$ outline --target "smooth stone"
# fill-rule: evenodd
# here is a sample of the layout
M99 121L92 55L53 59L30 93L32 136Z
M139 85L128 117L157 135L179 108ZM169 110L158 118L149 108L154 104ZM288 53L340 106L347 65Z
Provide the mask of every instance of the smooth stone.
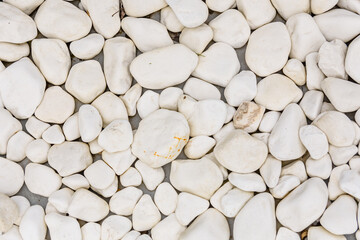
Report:
M178 195L175 189L167 182L162 182L156 189L154 196L154 201L157 207L161 213L167 216L174 212L176 208L178 199Z
M155 226L161 219L161 215L159 211L153 201L150 195L146 194L144 194L137 203L134 208L132 216L133 229L139 231L144 231L149 230Z
M20 59L29 55L30 51L29 45L27 43L21 44L15 44L3 42L1 42L0 45L0 59L1 61L10 62L14 62Z
M186 228L179 223L175 215L176 214L172 214L165 218L152 228L151 232L151 236L153 240L175 240L179 239L180 235Z
M291 48L291 43L290 36L286 27L283 23L278 22L267 24L255 30L251 35L248 42L245 54L245 60L247 64L252 71L259 76L264 77L276 72L280 70L284 67L287 62L288 58Z
M360 179L360 173L356 170L343 170L341 174L339 180L339 186L341 190L356 198L360 198L360 189L357 184Z
M127 218L122 216L112 215L113 216L109 216L102 221L101 228L101 239L106 240L115 240L120 239L127 233L131 230L132 226L132 225L131 221Z
M20 223L19 227L19 231L21 235L23 240L41 240L45 239L47 231L47 228L45 222L45 213L43 209L40 205L32 205L32 206L28 208L23 217Z
M133 211L134 208L140 198L143 194L143 193L140 189L133 187L126 187L115 193L111 198L109 202L110 211L114 213L119 215L126 216L132 215Z
M75 218L67 216L63 216L59 214L55 213L50 213L45 216L45 222L49 229L50 236L52 240L65 240L69 239L76 240L82 240L82 236L79 224Z
M61 177L51 168L44 165L33 163L29 163L25 169L25 183L30 192L44 197L48 197L54 192L58 190L62 185L61 181Z
M321 85L320 87L321 82L325 79L325 76L318 66L318 62L319 54L316 52L312 52L307 55L305 59L306 71L306 85L309 90L321 90Z
M338 147L331 145L330 145L329 149L329 153L331 158L334 165L337 166L348 163L349 160L359 151L357 146L353 145L345 147Z
M36 116L32 116L26 121L25 126L27 132L35 138L37 139L41 138L43 132L49 127L50 127L50 124L43 122L35 117Z
M309 13L310 11L310 0L293 1L281 0L271 0L272 4L283 19L286 20L290 17L296 14L301 13ZM313 10L312 7L311 10ZM315 1L317 0L312 0ZM312 1L311 4L313 3Z
M42 135L42 139L45 141L50 144L60 144L64 142L65 140L61 127L58 125L52 125L52 126L45 130Z
M135 162L136 158L132 153L130 148L124 151L112 153L108 153L107 151L102 151L101 156L102 154L102 159L114 170L117 175L121 175L122 174Z
M326 136L320 129L313 125L307 125L300 128L299 133L300 140L308 151L310 155L313 159L319 159L326 155L329 149L329 145Z
M90 59L94 57L100 53L104 45L104 37L101 35L96 33L92 33L87 36L78 40L72 41L69 47L72 54L76 57L80 59L84 59L85 60Z
M281 176L276 186L272 188L270 188L270 192L274 198L281 199L285 197L290 191L294 189L301 184L300 180L297 176L291 175L283 175L285 176Z
M311 178L306 181L296 188L290 193L277 205L276 214L278 221L284 226L295 232L300 232L306 228L322 215L326 207L328 199L328 191L326 185L322 179L316 178Z
M197 240L202 238L209 240L228 240L230 237L230 231L228 223L225 218L220 212L213 208L209 208L209 209L196 218L190 226L180 235L179 240Z
M326 155L319 159L308 158L305 163L306 167L307 174L311 177L318 177L324 179L324 180L329 178L330 175L332 170L332 162L330 157L327 153Z
M351 112L355 111L360 108L360 85L349 81L337 78L330 77L325 79L321 83L321 87L323 91L330 101L333 106L340 112Z
M13 200L17 206L19 214L18 217L14 223L17 225L19 225L22 218L27 209L30 207L30 203L28 199L22 196L19 195L11 197L11 200Z
M63 125L62 129L66 140L68 141L72 141L76 139L80 138L79 123L78 117L79 117L78 111L77 113L75 113L66 120Z
M301 61L297 59L293 58L292 58L288 60L286 64L282 70L284 74L292 80L298 85L301 86L305 84L306 82L306 73L305 68Z
M329 0L331 1L325 0L312 0L311 3L311 11L312 13L318 15L316 14L321 14L325 12L326 12L334 7L339 1L340 0Z
M243 71L233 77L225 88L224 93L225 98L228 104L235 107L239 106L242 102L249 101L253 100L255 98L257 91L257 82L256 77L254 73L250 71L245 70Z
M275 202L273 197L268 193L262 193L255 196L249 200L236 217L234 223L234 234L234 240L246 239L250 240L263 239L275 240L276 234Z
M54 192L50 195L48 199L48 203L49 203L56 208L56 210L60 212L61 213L66 213L70 204L74 191L68 188L62 188L59 190Z
M313 120L320 114L323 102L324 97L324 93L320 91L315 90L306 91L302 99L299 104L307 118L311 120Z
M208 25L204 24L201 25L195 28L184 28L180 34L179 39L179 43L183 44L195 52L195 53L200 54L204 51L206 47L210 42L213 38L213 30Z
M10 4L16 7L28 15L30 15L39 5L43 3L44 0L29 0L31 1L25 0L4 0L3 2Z
M216 144L216 140L211 137L205 136L195 136L197 137L190 138L184 149L184 153L188 158L193 159L198 159L202 157L208 153L215 145Z
M290 57L300 60L302 62L304 62L307 55L312 52L317 52L320 48L322 44L326 41L324 37L317 24L312 17L312 16L306 13L299 13L294 15L287 20L286 25L287 29L288 29L291 40L291 48Z
M214 99L219 99L221 98L221 94L219 90L213 85L207 82L197 78L189 78L186 82L183 88L184 93L188 95L197 100Z
M165 177L165 173L162 167L154 168L151 167L143 162L139 160L135 162L135 168L139 171L142 177L145 187L150 191L151 191L155 190L158 185L163 182L163 181Z
M108 215L109 211L109 207L106 201L102 199L95 194L85 189L78 189L74 194L71 202L68 209L68 214L73 217L77 218L77 219L89 222L96 222L101 220Z
M91 105L96 108L101 116L103 124L103 127L105 127L111 123L113 121L117 119L128 120L128 116L126 106L126 101L121 100L121 98L120 98L111 92L107 91L108 92L103 93L92 102Z
M57 39L50 39L42 38L40 39L36 39L31 42L31 49L32 59L39 69L44 76L47 82L56 85L61 85L65 82L69 72L71 65L71 59L69 51L67 46L63 40Z
M4 158L0 157L0 176L1 180L0 185L0 192L9 196L15 195L20 189L23 186L24 182L24 171L20 165L14 162Z
M235 75L239 72L240 68L240 63L237 56L236 51L229 45L222 42L218 42L213 44L205 51L199 55L199 62L192 74L194 76L210 83L223 87L225 87Z
M165 109L177 111L178 107L178 101L179 97L183 94L183 90L181 88L175 87L168 87L161 91L159 98L159 107Z
M142 87L137 83L134 85L128 90L126 92L123 96L120 97L122 100L126 108L127 112L129 116L135 116L137 111L137 103L141 96L142 91Z
M259 127L259 131L263 133L270 133L278 120L281 114L280 112L274 111L269 111L265 113L262 118Z
M206 0L207 7L213 11L218 12L223 12L233 7L236 3L236 1L234 0Z
M351 197L347 195L343 195L338 197L325 211L320 220L321 225L327 230L332 233L338 235L350 234L354 233L357 229L357 202Z
M99 3L97 0L82 0L81 2L85 8L91 19L95 31L102 35L106 38L111 38L119 32L120 28L120 6L119 1L115 0L108 1Z
M136 49L134 43L130 39L123 37L117 37L106 40L103 48L104 60L104 72L107 85L110 91L116 94L123 94L130 88L132 81L132 77L130 73L129 67L136 55Z
M230 132L226 137L217 143L214 150L215 155L220 164L231 171L239 173L249 173L255 171L261 167L267 157L268 151L266 144L259 140L251 136L247 133L241 130L235 130Z
M181 192L178 196L176 209L175 211L175 215L177 219L181 225L186 226L193 220L208 209L210 204L208 200L202 198L192 194L184 192Z
M249 25L252 30L256 29L272 21L276 15L276 10L272 5L270 0L258 0L254 1L240 0L236 0L236 4L239 11L243 13Z
M353 125L349 118L345 114L335 111L328 111L319 115L312 123L325 133L328 139L329 143L335 146L340 147L351 146L354 141L355 137L355 133Z
M345 60L347 49L347 45L340 40L336 39L334 41L328 42L323 43L319 50L319 54L318 65L322 72L328 77L334 77L338 78L347 79L347 75L345 71Z
M339 182L343 172L351 169L350 168L347 164L345 164L340 166L339 166L332 169L328 184L329 198L330 200L334 200L339 196L346 193L340 188Z
M130 123L126 120L113 120L99 135L98 140L98 144L106 151L112 153L112 152L123 151L129 148L133 140L133 135Z
M169 46L149 51L138 56L130 63L130 71L132 75L141 86L150 89L160 89L179 84L185 81L195 69L198 63L198 56L188 48L181 44L176 44ZM172 56L178 56L175 60ZM162 71L167 68L166 72Z
M146 90L138 100L136 106L137 112L142 120L144 118L147 116L151 113L159 109L159 99L160 95L157 93L151 90Z
M221 197L220 202L220 208L223 213L226 217L233 218L235 217L244 206L254 195L254 193L252 192L243 191L237 188L232 188L234 189L229 190L226 194Z
M142 180L141 173L140 175L139 171L132 167L129 168L129 169L120 176L120 182L122 186L127 187L134 186L138 186L141 184Z
M296 161L290 163L282 167L281 171L280 176L291 175L297 176L300 180L302 182L308 179L308 177L306 171L304 162L300 160L296 160Z
M174 12L181 24L188 28L192 28L197 27L204 23L207 19L209 14L207 6L203 1L199 0L179 0L181 1L173 0L165 0L166 2Z
M43 97L46 83L44 78L40 72L37 68L29 58L25 57L7 67L4 71L0 72L0 92L3 104L7 110L9 110L16 118L23 119L27 119L33 114L40 103Z
M325 37L328 42L333 40L338 39L344 42L348 42L355 37L360 33L360 16L357 14L347 10L343 9L333 9L329 11L319 15L315 16L314 19L319 28Z
M54 145L49 149L48 156L48 161L49 165L57 171L61 175L59 176L65 177L84 170L91 164L93 160L91 154L90 154L88 145L84 143L80 142L65 142L58 145Z
M75 108L75 102L74 98L60 87L58 86L54 86L46 89L46 90L40 104L37 108L35 112L35 116L40 120L44 122L51 123L61 124L65 122L74 112Z
M0 27L0 42L6 42L19 44L27 42L33 40L37 35L37 30L36 25L33 19L16 7L6 3L1 2L0 5L0 12L2 16Z
M286 106L287 106L291 103L296 103L301 99L303 94L302 91L292 80L285 76L280 74L274 74L268 76L260 81L257 86L257 93L255 98L255 102L263 106L267 109L275 111L280 111L284 110Z
M166 8L162 8L160 12L160 20L161 24L165 25L166 29L170 31L171 32L177 33L182 31L184 28L184 27L178 19L173 10L169 7L164 7Z
M18 226L14 225L12 225L12 227L5 233L4 233L1 235L0 236L2 240L22 240L21 234L20 234Z
M264 181L269 188L272 188L276 186L279 180L281 171L281 161L277 159L270 155L268 155L265 161L261 167L260 168L260 174L262 177Z
M87 168L84 172L84 175L89 182L91 186L97 189L101 189L102 190L108 188L113 182L116 176L115 177L115 172L102 160L98 160L93 163L89 166Z
M245 101L240 104L235 113L233 119L233 123L235 128L237 129L241 129L249 133L256 132L260 124L260 122L263 117L265 111L264 107L253 102L249 102Z
M308 240L326 239L327 240L346 240L346 237L344 236L335 235L329 232L321 226L317 226L319 227L310 227L308 230L308 235L307 233Z
M275 240L300 240L300 237L298 233L294 232L289 229L284 227L280 227L277 233L276 238Z
M226 216L224 213L224 210L221 204L222 200L223 197L230 191L234 189L233 185L229 182L225 182L219 189L218 187L217 191L211 196L210 201L211 205L216 209L222 213ZM247 198L251 198L253 194L250 193L250 196ZM239 190L242 192L244 191ZM237 209L240 210L240 209L241 208ZM235 216L237 214L236 212Z
M198 160L177 160L173 161L171 165L170 178L170 183L179 191L184 191L198 196L209 200L214 193L221 185L223 181L223 177L221 172L218 166L213 162L205 158Z
M81 227L81 232L83 240L100 240L101 236L101 225L97 223L90 222L85 224Z
M100 114L96 108L91 105L87 104L85 104L80 107L78 121L79 119L79 128L81 139L84 142L90 142L94 140L94 139L98 137L102 129L102 119Z
M170 162L176 158L186 144L189 138L190 130L187 122L184 116L179 113L169 110L161 109L152 113L142 120L140 121L138 129L135 134L132 146L132 153L142 161L150 166L155 168L160 167Z
M360 14L360 3L358 1L354 0L339 0L337 4L340 7L354 12L358 14Z
M48 38L53 38L62 40L66 42L70 42L81 38L86 36L91 30L92 24L90 17L83 11L78 8L72 4L65 1L59 0L54 0L50 1L45 1L38 9L34 19L36 23L38 29L41 34Z
M352 40L348 47L345 60L345 68L346 72L355 82L360 83L360 71L357 67L360 62L360 56L359 58L360 50L360 37L357 37L353 40Z
M126 15L134 17L143 17L150 14L155 12L167 6L167 3L163 0L125 0L122 2Z
M306 124L306 118L303 112L300 107L296 104L292 103L287 106L281 115L279 119L275 125L269 137L268 143L269 151L274 157L280 160L284 161L293 160L298 158L302 156L306 151L306 149L303 145L300 139L299 133L299 129Z
M74 174L63 178L62 181L63 184L68 187L74 190L76 190L80 188L88 189L90 186L88 181L83 175L79 174Z
M266 186L263 179L262 178L259 174L255 173L249 173L241 174L233 172L229 174L228 178L230 183L240 189L244 191L251 192L263 192L266 190Z
M105 90L106 86L105 78L100 64L97 60L87 60L74 65L70 70L70 71L65 84L65 89L76 98L83 103L90 103Z
M6 195L2 193L0 193L0 231L1 233L5 233L10 230L14 223L15 223L19 216L19 210L15 202Z
M190 114L186 117L189 124L190 130L190 136L195 137L193 136L208 135L206 136L212 135L219 131L225 122L227 113L227 108L223 101L219 100L211 99L202 100L195 103ZM181 108L179 111L185 115ZM212 119L211 124L207 119Z
M212 29L214 34L213 39L216 42L224 42L230 45L234 48L240 48L244 46L248 40L250 36L250 28L245 18L242 13L235 9L231 9L222 13L218 16L209 22L209 25Z
M165 26L157 21L152 19L144 18L125 17L122 21L122 28L128 37L133 41L136 46L141 52L145 52L173 45L173 41L170 36Z
M16 132L9 140L7 145L7 149L6 158L13 161L18 162L23 160L26 156L26 150L27 146L30 142L34 140L30 135L23 131Z

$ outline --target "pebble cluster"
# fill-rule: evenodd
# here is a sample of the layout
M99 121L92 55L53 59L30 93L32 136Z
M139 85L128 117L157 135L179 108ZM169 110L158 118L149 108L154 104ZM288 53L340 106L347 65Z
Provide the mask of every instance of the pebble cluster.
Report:
M351 235L359 240L360 158L360 0L72 0L2 0L0 4L0 205L0 240L298 240L344 240ZM32 203L18 192L24 187L33 194L47 198L46 208ZM244 53L246 66L240 66L238 49ZM129 121L138 115L141 120L136 128Z

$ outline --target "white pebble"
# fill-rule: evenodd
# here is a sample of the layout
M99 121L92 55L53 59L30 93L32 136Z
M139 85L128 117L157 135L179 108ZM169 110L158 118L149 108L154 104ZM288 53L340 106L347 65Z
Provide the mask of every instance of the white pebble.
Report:
M135 168L131 167L128 170L120 176L120 181L121 185L125 187L134 186L139 186L142 182L142 178L139 172Z
M288 58L291 48L291 42L289 33L284 24L280 22L276 22L267 24L255 30L250 36L247 46L245 54L245 59L247 64L252 71L256 74L262 77L267 76L280 70L284 67L287 62Z
M256 29L272 21L274 18L276 14L276 10L275 9L272 5L270 0L258 0L254 1L240 0L236 0L236 4L239 11L243 13L248 23L252 30Z
M207 200L192 194L184 192L181 192L178 197L176 209L175 211L175 215L180 224L184 226L186 226L199 215L206 211L209 207L209 201Z
M64 142L65 140L65 138L62 131L60 126L56 124L57 125L53 125L44 131L42 135L42 139L48 143L51 144L60 144Z
M213 38L213 31L208 25L204 24L201 25L195 28L184 28L181 33L179 37L179 41L182 45L183 44L198 54L201 54Z
M102 129L102 119L97 109L91 105L85 104L80 107L78 121L79 119L79 128L81 139L82 141L86 142L90 142L97 138L99 135Z
M26 156L26 149L29 143L34 140L30 135L23 131L18 131L20 132L15 133L9 140L7 145L6 158L13 161L18 162L23 160Z
M318 177L324 179L324 180L329 178L330 175L332 170L332 162L330 157L327 153L326 155L319 159L308 158L305 163L306 164L306 168L307 174L311 177Z
M198 159L202 157L206 154L215 146L216 142L216 140L211 137L205 136L197 136L190 139L184 148L184 152L187 157L191 159Z
M84 59L85 60L90 59L94 57L100 53L104 45L104 38L102 35L95 33L91 33L85 37L75 41L72 41L69 47L72 54L76 57L80 59Z
M88 181L83 175L79 174L74 174L63 178L62 181L63 184L74 190L77 190L81 188L88 189L90 186Z
M110 211L116 214L126 216L132 215L133 211L134 208L140 198L143 194L143 193L140 189L133 187L127 187L123 189L122 189L113 195L109 201Z
M194 76L210 83L224 87L228 84L233 77L239 72L240 68L240 63L237 56L236 51L229 45L225 43L221 42L217 42L212 45L205 51L199 55L199 62L192 74Z
M154 201L160 212L165 215L169 215L175 211L178 199L178 195L174 188L167 182L162 182L157 188L154 195Z
M155 226L161 219L161 215L159 211L153 201L150 195L146 194L144 194L140 199L136 205L133 211L132 218L133 228L138 231L144 231L149 230Z
M242 71L238 74L233 77L225 88L224 93L225 98L228 104L235 107L239 106L242 102L246 101L250 101L254 99L256 95L257 91L257 83L255 74L253 72L244 70L246 71Z
M84 171L84 175L87 179L92 187L103 190L107 188L113 183L115 176L116 178L115 173L104 161L100 160L99 160L97 161L96 161L92 164Z
M34 205L30 207L29 207L25 213L20 223L19 227L19 231L21 235L23 240L41 240L45 239L46 235L47 229L45 222L45 214L43 208L39 205Z
M101 225L101 239L108 240L115 240L120 239L127 233L131 230L132 226L132 225L131 221L127 218L122 216L112 215L104 219Z
M138 100L136 104L136 105L137 112L142 120L144 118L153 112L159 109L159 99L160 95L157 93L151 90L146 90Z
M173 45L173 42L169 35L169 34L165 26L157 21L152 19L144 18L125 17L121 22L122 26L121 26L123 30L129 38L133 41L136 46L141 52L145 52L168 46Z
M132 82L132 77L130 73L129 67L136 55L136 49L134 43L130 39L123 37L117 37L106 40L103 48L104 62L104 72L107 85L110 91L116 94L122 94L126 92L130 87Z
M197 27L204 23L207 20L208 16L208 9L206 5L203 1L199 0L183 0L179 1L173 0L165 0L174 12L178 19L185 27L192 28Z

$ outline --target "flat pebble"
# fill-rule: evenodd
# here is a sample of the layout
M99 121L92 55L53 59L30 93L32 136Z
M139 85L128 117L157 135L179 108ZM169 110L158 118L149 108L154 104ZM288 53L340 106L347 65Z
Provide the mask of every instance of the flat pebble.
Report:
M289 33L284 24L279 22L274 23L270 23L255 30L250 36L247 46L245 54L245 59L247 64L252 71L256 74L262 77L267 76L280 70L284 67L287 62L288 58L291 48L291 42Z

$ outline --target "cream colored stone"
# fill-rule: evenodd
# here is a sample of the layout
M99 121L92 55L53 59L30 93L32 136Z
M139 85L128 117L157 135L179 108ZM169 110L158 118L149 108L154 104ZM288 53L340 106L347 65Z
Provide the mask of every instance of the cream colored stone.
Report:
M275 9L272 5L270 0L260 0L252 1L240 0L236 0L236 4L239 11L243 13L248 23L252 30L256 29L272 21L274 18L276 14L276 10Z
M249 133L255 132L258 128L261 120L265 111L264 107L253 102L248 102L246 101L241 103L237 109L237 110L234 115L233 122L235 128L237 129L241 129Z
M182 31L179 37L179 41L182 45L183 44L198 54L201 54L209 43L213 38L213 31L208 25L204 24L201 25L195 28L187 28L185 27Z
M284 24L280 22L273 22L265 25L255 30L251 35L248 42L245 54L245 59L247 64L252 71L259 76L264 77L274 73L280 70L284 67L287 62L290 53L291 47L291 42L289 33Z

